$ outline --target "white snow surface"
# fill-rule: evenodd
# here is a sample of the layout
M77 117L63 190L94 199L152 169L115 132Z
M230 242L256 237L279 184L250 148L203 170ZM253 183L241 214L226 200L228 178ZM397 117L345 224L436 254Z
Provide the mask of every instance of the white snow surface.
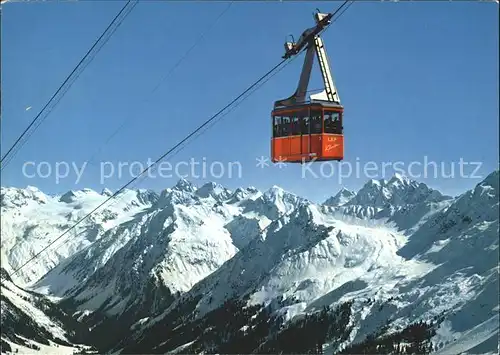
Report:
M38 292L54 298L72 297L75 301L80 302L79 311L94 311L106 303L106 312L110 315L120 314L142 300L144 291L153 285L155 290L160 283L173 294L187 291L196 283L214 271L234 255L264 228L273 218L294 208L299 199L276 186L264 193L252 188L238 189L234 192L214 183L208 183L199 188L184 180L180 180L174 187L163 191L159 196L149 191L127 191L128 200L124 203L118 199L110 208L107 204L103 208L116 212L111 221L100 223L98 211L94 220L88 223L81 233L74 238L69 235L58 243L59 247L48 249L43 258L36 260L41 265L37 269L38 280L34 275L26 285ZM61 214L74 214L75 204L78 208L77 213L89 211L104 200L109 193L103 192L104 196L91 190L65 193L62 197L49 197L39 193L47 202L36 207L29 210L31 225L36 225L33 230L46 230L53 227ZM11 270L16 266L30 259L31 252L21 254L17 252L22 245L26 250L29 241L41 233L16 233L10 228L1 250L8 255L6 269ZM33 198L19 199L14 193L21 190L5 189L6 216L19 215L19 206L11 208L15 202L33 204ZM20 283L26 280L31 265L12 277ZM6 220L5 225L24 225L25 218L22 214L13 221ZM29 243L30 250L48 244L45 239L35 244ZM37 219L47 214L55 215L53 219ZM100 232L91 234L96 228ZM140 200L137 196L147 196Z
M50 196L46 195L33 186L25 189L1 187L1 266L6 269L16 283L21 286L27 286L33 283L62 261L95 242L102 236L104 232L131 219L135 214L151 206L157 197L154 193L142 190L137 191L125 190L117 196L115 200L97 211L69 232L25 267L13 275L12 273L58 238L69 228L107 199L108 195L101 195L89 189L78 191L70 191L60 196Z
M336 207L344 205L350 201L350 200L356 196L356 192L346 189L347 188L342 188L336 195L327 199L323 204L323 205Z
M2 279L1 292L2 296L8 299L16 307L22 312L27 315L32 319L36 320L38 325L48 331L57 338L67 341L65 336L65 332L60 325L56 323L46 316L44 312L33 305L33 296L25 291L17 287L11 282ZM9 312L11 311L7 305L2 302L2 318Z
M133 304L139 304L149 285L166 287L176 298L168 308L159 306L133 327L134 336L139 337L153 324L168 319L169 311L193 295L202 295L195 311L199 318L229 298L249 296L251 303L271 303L278 297L294 299L291 305L275 310L289 318L354 299L354 328L347 342L359 342L390 320L393 331L414 322L445 314L445 319L433 341L443 354L470 351L482 353L496 351L498 343L493 341L498 334L498 170L473 189L456 198L445 196L423 184L397 174L389 180L371 180L356 193L344 189L320 206L274 186L264 193L252 188L239 188L233 192L215 183L208 183L199 188L184 179L158 195L150 191L125 191L123 200L102 209L80 225L55 247L40 255L36 263L13 275L13 279L51 297L70 297L80 302L79 312L92 312L106 303L105 310L109 315L120 314ZM26 189L2 188L2 266L11 272L28 260L79 218L103 201L111 192L98 193L87 189L52 197L30 187Z
M38 302L42 301L44 296L34 295L17 286L11 280L4 278L4 274L2 271L1 290L2 299L1 304L1 317L3 326L7 327L11 324L5 322L23 322L22 316L35 322L29 326L31 331L37 332L37 329L42 329L56 339L65 343L72 344L68 339L64 325L52 317L48 316L45 311L37 306ZM49 354L72 354L76 351L86 348L86 346L77 344L69 345L62 345L49 340L50 345L42 344L18 334L17 336L28 344L37 345L40 349L38 352ZM12 353L16 352L23 354L33 353L34 349L17 344L9 339L2 331L2 340L8 343L12 349Z
M20 345L12 342L6 339L3 339L10 345L12 352L5 351L4 354L16 354L27 355L37 353L37 354L58 355L72 355L81 351L85 349L85 347L80 347L66 346L54 343L48 346L49 345L42 344L24 337L19 337L32 347ZM37 348L33 348L34 345Z
M144 323L137 331L136 336L148 331L149 327L168 318L169 312L185 300L202 296L195 309L196 317L202 317L228 299L250 296L250 303L270 304L279 297L294 299L293 303L275 311L290 319L303 313L319 310L326 305L335 305L350 300L354 301L353 321L355 326L348 339L348 343L361 341L390 321L389 332L401 329L414 322L431 320L441 315L445 315L446 323L432 341L436 346L441 345L441 351L496 351L498 331L498 270L498 171L493 173L475 188L456 199L451 199L423 185L396 177L387 182L370 181L360 191L356 203L346 202L352 206L371 207L378 205L377 213L363 215L344 208L331 209L309 203L304 203L273 222L259 238L255 238L237 254L216 271L194 286L190 292L177 299L166 311ZM397 194L389 188L378 188L397 185ZM380 202L384 200L393 202L384 208ZM403 213L396 207L404 207L407 212ZM412 217L412 210L419 218ZM407 192L401 186L408 186Z

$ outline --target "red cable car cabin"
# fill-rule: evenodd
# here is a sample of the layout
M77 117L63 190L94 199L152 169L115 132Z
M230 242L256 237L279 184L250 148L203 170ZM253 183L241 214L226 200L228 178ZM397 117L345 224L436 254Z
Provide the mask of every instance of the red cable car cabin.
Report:
M304 31L298 42L285 42L286 53L282 58L288 58L298 54L305 48L306 53L298 86L294 94L288 98L275 101L272 116L273 133L271 141L271 158L273 162L298 162L335 160L340 161L344 159L343 114L344 109L341 103L330 69L324 43L318 34L329 24L333 14L323 14L319 12L315 14L316 26ZM306 99L307 88L314 60L316 54L321 72L324 86L323 92L310 96L311 101Z
M271 156L273 162L283 161L290 162L305 162L313 160L317 161L334 160L342 160L344 156L344 149L342 119L343 110L342 106L332 102L313 102L311 103L292 106L276 109L272 112L273 134L271 145Z

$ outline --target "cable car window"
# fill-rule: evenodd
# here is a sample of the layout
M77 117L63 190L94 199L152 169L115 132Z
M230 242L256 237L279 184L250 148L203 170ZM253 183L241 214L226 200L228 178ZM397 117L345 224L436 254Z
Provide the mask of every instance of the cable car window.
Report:
M281 134L281 126L280 128L281 122L281 116L275 116L273 122L273 137L279 137Z
M325 112L325 120L324 118L325 126L325 133L336 134L340 134L342 133L341 124L341 114L338 112Z
M311 134L317 134L322 133L322 114L321 110L317 109L313 109L312 111L311 109Z
M332 131L332 112L326 111L324 111L324 132L327 133L335 133L333 132Z
M304 111L303 113L302 111L301 124L301 134L309 134L309 113L308 111Z
M283 116L282 118L281 127L281 137L285 137L290 135L290 131L291 127L290 122L290 117Z
M298 112L293 115L292 120L291 135L300 135L301 128L300 123L300 113Z

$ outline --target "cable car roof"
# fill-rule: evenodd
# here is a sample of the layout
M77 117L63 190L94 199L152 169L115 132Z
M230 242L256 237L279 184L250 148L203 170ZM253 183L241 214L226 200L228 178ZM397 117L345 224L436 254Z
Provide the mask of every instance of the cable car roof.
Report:
M308 100L301 103L297 103L292 105L283 105L275 106L273 112L276 111L292 110L297 109L311 107L319 106L321 107L336 108L343 109L342 105L338 103L330 101L318 100Z

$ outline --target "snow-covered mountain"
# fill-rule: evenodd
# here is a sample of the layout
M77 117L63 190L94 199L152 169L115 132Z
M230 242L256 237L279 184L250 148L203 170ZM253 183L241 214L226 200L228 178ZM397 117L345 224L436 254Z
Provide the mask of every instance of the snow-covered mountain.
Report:
M383 179L379 180L371 180L364 185L353 198L348 201L348 205L357 205L370 206L382 208L389 205L395 206L419 204L423 202L439 202L449 198L442 195L439 191L429 188L426 184L417 182L399 174L395 174L391 179L387 181Z
M354 191L349 190L345 188L341 188L341 189L336 195L329 198L323 203L323 205L336 207L344 205L357 195Z
M158 194L145 190L123 192L112 207L107 205L38 258L37 262L12 275L15 282L57 300L60 306L92 331L86 340L103 351L124 351L128 353L186 352L308 352L320 348L330 353L384 349L422 353L432 348L446 353L472 350L482 352L497 350L498 317L498 170L473 189L456 198L445 196L423 184L397 174L389 180L370 180L356 193L343 189L337 195L318 205L275 186L262 193L253 187L230 190L212 182L198 188L185 179ZM64 227L84 216L108 197L112 192L73 191L60 196L48 196L34 188L20 189L2 188L2 265L10 274L64 231ZM312 343L295 344L307 334Z
M53 353L61 353L71 354L75 351L88 350L88 346L83 346L78 344L88 330L50 301L41 296L22 289L15 285L6 271L2 267L1 272L1 322L2 326L1 337L1 343L2 353L13 352L28 353L38 350L45 351L49 350Z
M37 290L63 297L71 295L76 302L82 302L79 308L94 310L106 303L105 309L111 314L121 313L127 306L127 298L142 297L144 291L138 287L144 281L152 282L156 289L159 284L164 286L172 293L188 291L193 285L215 270L238 251L237 245L241 246L248 242L242 236L235 221L247 232L249 222L254 221L252 233L258 235L262 223L266 223L266 218L252 213L248 215L243 212L246 208L241 206L239 202L232 202L235 196L226 189L220 188L210 183L197 189L182 179L173 189L166 189L151 207L136 214L129 220L107 230L99 240L71 256L52 270L34 285ZM255 192L244 201L258 204L266 194L261 196ZM278 209L270 202L268 209ZM232 201L226 204L222 203L223 199Z
M73 225L105 201L109 197L104 190L102 195L90 189L78 191L70 191L60 196L48 196L34 187L29 187L25 189L2 187L0 192L1 220L2 240L1 238L2 265L8 273L12 273L45 248ZM26 286L33 283L62 261L95 242L108 230L129 220L136 214L148 208L157 200L158 196L153 192L145 190L134 191L130 190L123 190L114 200L97 211L70 231L62 238L41 254L27 267L22 268L19 272L13 275L13 279L21 286Z
M276 343L288 339L287 332L293 333L295 323L300 325L294 336L303 338L307 331L301 323L305 314L319 312L325 307L336 309L348 308L343 330L324 338L321 346L328 352L338 352L357 343L369 342L376 333L380 338L412 327L412 323L434 324L434 329L428 333L429 348L445 353L459 353L463 351L496 352L498 341L498 172L494 172L473 190L452 201L425 187L418 194L413 183L407 184L409 190L398 195L380 189L388 200L403 206L448 202L421 223L416 231L408 236L394 225L348 218L345 222L312 204L301 206L288 215L275 220L268 229L215 272L193 287L191 291L179 298L163 313L138 325L134 336L120 345L127 352L161 352L180 351L190 353L205 350L209 352L243 352L276 350ZM230 331L215 319L215 314L223 315L227 307L233 307L231 314L237 314L240 323ZM370 181L360 192L359 201L372 206L380 201L380 194L366 194L368 188L377 185ZM260 311L276 321L273 338L266 335L273 329L254 321ZM249 339L248 347L239 347L243 338ZM157 336L164 332L170 335L167 339ZM475 249L477 258L469 258ZM288 325L283 328L282 323L287 321Z
M449 206L453 201L453 197L444 195L422 183L410 179L399 174L395 174L390 180L369 180L354 196L350 191L343 189L334 197L322 203L326 210L342 219L349 216L359 219L369 219L383 221L387 224L391 224L400 231L407 235L413 233L428 217Z
M118 321L122 325L167 307L177 295L188 290L196 283L214 271L234 255L264 228L273 218L294 208L300 199L276 186L263 193L253 188L238 189L234 193L214 183L208 183L198 188L185 180L180 180L173 188L164 190L159 196L147 191L126 191L130 196L126 204L119 202L114 210L123 209L124 213L115 213L110 223L100 223L99 216L81 232L82 238L71 241L72 245L78 243L78 250L74 250L48 272L51 264L46 262L39 270L43 276L30 285L32 290L64 300L62 304L72 310L77 318L91 327L110 327L109 320ZM89 189L53 197L42 195L44 200L52 204L56 217L69 204L78 204L79 209L92 210L105 194L97 194ZM6 239L14 240L11 244L5 243L4 252L10 256L18 247L20 237L13 233ZM38 220L38 229L47 230L53 223L53 219L44 226L45 220ZM82 200L89 195L94 197L97 202L85 207ZM89 231L92 227L100 229L89 243ZM37 223L35 213L30 216L32 225ZM30 259L30 253L18 262L24 262ZM24 277L17 277L20 282L25 281ZM12 208L7 211L15 215ZM11 197L8 201L17 201Z

